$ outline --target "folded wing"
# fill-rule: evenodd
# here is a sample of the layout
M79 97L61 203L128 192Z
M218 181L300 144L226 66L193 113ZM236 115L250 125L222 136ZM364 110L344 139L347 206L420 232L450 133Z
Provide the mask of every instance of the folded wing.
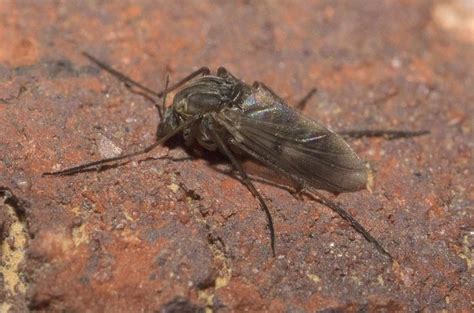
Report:
M367 180L367 170L364 164L346 142L341 137L320 124L303 116L289 107L277 98L271 96L269 99L277 100L270 103L259 104L254 102L253 107L240 115L237 121L225 124L237 126L229 130L245 150L250 150L254 155L258 155L261 160L289 175L298 177L300 181L316 188L336 192L358 191L365 188Z

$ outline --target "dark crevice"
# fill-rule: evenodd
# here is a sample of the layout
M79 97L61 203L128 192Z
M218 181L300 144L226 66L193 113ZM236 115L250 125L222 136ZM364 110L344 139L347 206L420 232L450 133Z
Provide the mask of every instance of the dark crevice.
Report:
M193 303L188 299L183 297L178 296L162 306L159 310L160 313L204 313L205 311L204 307L197 305Z
M21 199L14 195L10 188L6 187L0 186L0 195L4 200L4 204L11 206L14 209L15 213L21 222L25 222L26 213L27 209L29 206L27 202Z

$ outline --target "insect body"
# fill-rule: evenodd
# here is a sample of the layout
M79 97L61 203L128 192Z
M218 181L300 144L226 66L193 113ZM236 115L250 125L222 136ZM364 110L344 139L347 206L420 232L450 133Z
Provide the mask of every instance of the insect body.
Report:
M288 106L268 88L261 83L254 83L252 87L241 82L221 67L215 76L205 76L194 81L176 94L171 107L167 110L158 130L158 140L197 116L201 116L182 131L187 144L192 144L195 140L203 147L210 150L222 149L219 143L221 141L235 151L246 152L268 165L277 167L288 175L314 187L334 192L356 191L365 188L367 178L366 167L349 146L341 137L318 123L303 116Z
M139 88L148 95L164 98L162 107L158 107L162 120L158 126L156 142L140 151L78 166L45 175L69 175L93 169L99 170L107 164L146 153L181 132L187 145L196 143L209 150L218 150L227 156L239 173L244 183L256 198L267 215L271 237L272 250L275 255L275 238L272 217L266 203L240 164L236 154L247 154L297 182L317 195L322 201L346 220L381 252L390 258L390 254L345 210L316 191L322 189L332 192L356 191L366 188L367 170L364 164L341 136L333 132L319 123L304 116L290 107L272 91L262 83L257 82L249 85L238 79L224 68L219 68L215 75L211 75L208 68L201 68L163 92L157 93L118 72L86 53L88 58L129 85ZM166 93L179 88L169 108L165 108ZM418 135L422 133L402 132L400 136Z

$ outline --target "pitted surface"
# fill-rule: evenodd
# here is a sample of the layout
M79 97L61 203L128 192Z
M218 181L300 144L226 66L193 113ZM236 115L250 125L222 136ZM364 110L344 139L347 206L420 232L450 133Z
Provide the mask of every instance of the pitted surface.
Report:
M12 293L2 280L0 296L11 304L11 311L26 308L53 311L125 311L182 310L309 312L321 310L469 311L472 299L472 142L474 50L468 26L473 13L460 1L361 1L319 1L267 1L215 2L146 1L101 3L89 2L0 2L0 186L9 187L18 198L28 201L24 223L28 236L24 246L9 245L23 250L24 259L17 268L25 292ZM331 210L307 198L298 199L282 188L256 182L273 213L277 235L277 258L271 257L265 216L248 190L230 172L227 160L217 153L182 148L179 138L153 152L146 161L129 163L118 168L59 178L42 178L41 174L147 145L153 141L159 117L153 105L83 58L83 49L156 90L162 89L168 72L173 82L204 64L213 69L223 65L245 82L262 81L293 105L314 86L319 89L303 113L335 130L369 128L430 129L431 135L406 140L360 139L349 143L374 171L373 190L342 194L332 197L346 207L398 260L391 266L377 251ZM260 176L265 170L245 161L250 174ZM454 15L456 24L446 22Z

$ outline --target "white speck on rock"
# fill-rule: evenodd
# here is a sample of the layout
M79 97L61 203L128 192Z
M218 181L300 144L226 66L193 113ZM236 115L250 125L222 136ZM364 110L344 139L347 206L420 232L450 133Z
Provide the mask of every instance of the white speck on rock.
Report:
M122 149L113 143L114 142L103 135L102 134L99 143L99 150L101 157L106 158L116 157L122 153Z

